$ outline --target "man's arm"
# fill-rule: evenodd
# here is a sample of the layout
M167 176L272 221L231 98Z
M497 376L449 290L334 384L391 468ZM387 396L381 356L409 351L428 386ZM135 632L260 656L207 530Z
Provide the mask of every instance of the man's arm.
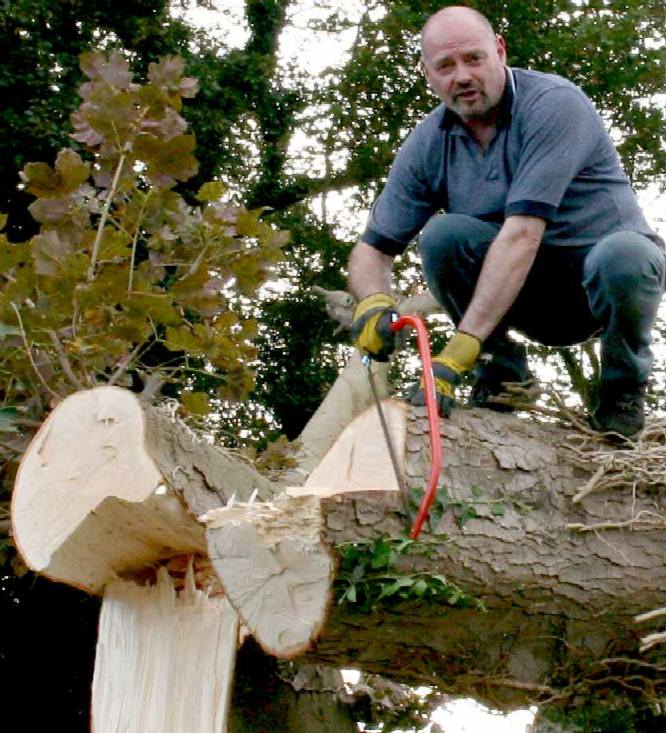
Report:
M369 295L376 293L391 294L391 275L394 257L383 253L361 240L353 249L349 260L348 267L349 272L348 283L350 291L359 302Z
M525 281L535 259L545 228L546 222L540 218L528 216L512 216L507 219L487 252L473 297L458 327L460 331L474 335L481 343L491 334L515 301Z

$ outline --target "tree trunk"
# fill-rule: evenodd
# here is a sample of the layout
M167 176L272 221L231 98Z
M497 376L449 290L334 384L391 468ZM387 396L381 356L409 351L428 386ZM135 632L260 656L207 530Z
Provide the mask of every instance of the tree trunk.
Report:
M159 411L143 423L134 412L126 425L110 408L121 400L117 394L100 408L101 389L73 396L87 406L79 415L85 427L77 432L62 405L55 410L25 456L14 495L13 518L19 545L34 568L64 581L96 590L117 576L140 577L143 568L191 550L180 544L182 536L194 538L200 582L212 597L223 591L260 643L277 655L288 657L312 647L304 659L337 667L350 666L417 684L433 684L453 695L470 695L494 707L511 708L534 702L559 702L625 685L634 694L658 695L666 692L664 654L658 645L641 653L639 635L656 622L637 627L634 615L664 605L666 516L657 489L664 483L662 474L636 472L632 491L605 486L583 497L581 490L600 478L599 466L581 456L564 428L482 410L457 410L451 419L441 422L444 456L438 499L419 543L405 542L406 515L374 408L347 428L307 482L276 499L215 509L234 493L246 500L255 487L268 500L275 488L239 458L204 443ZM430 466L425 411L386 402L400 469L411 491L422 491ZM79 513L52 532L48 524L72 507ZM134 484L134 466L148 464L150 469L141 488ZM630 451L608 450L616 464L630 464ZM203 547L197 517L205 510L208 526ZM128 433L137 422L144 427L122 444L111 439ZM397 552L396 566L385 563L386 546ZM173 512L158 504L164 496L177 500ZM94 572L81 569L95 552ZM356 554L356 569L348 567L352 549ZM335 566L343 560L334 588Z
M595 467L576 457L568 432L558 427L483 410L458 411L441 425L445 463L429 528L390 571L384 569L386 587L398 580L408 587L421 577L425 583L422 597L400 602L396 592L368 613L359 613L351 603L333 604L319 639L307 657L334 666L350 666L420 684L434 684L454 695L470 695L491 706L508 709L536 702L564 700L591 689L603 690L630 676L635 691L666 690L664 654L656 648L641 654L635 615L663 604L666 582L663 549L666 538L666 513L653 485L636 484L634 491L603 488L574 501L595 473ZM368 472L352 447L340 452L335 447L317 469L318 476L330 476L333 487L304 486L298 493L311 490L320 495L308 524L314 531L298 560L317 556L325 547L338 559L353 544L404 536L407 521L400 494L395 490L358 491L358 472ZM407 413L404 470L412 490L423 489L429 470L427 424L423 409ZM223 510L209 514L208 543L215 558L225 532L243 532L237 507L232 530ZM383 442L378 424L371 428L365 415L362 430L352 425L338 443L355 442L357 450ZM284 497L272 504L274 527L284 527L302 511L302 497ZM246 555L259 556L257 546L280 555L280 538L267 523L247 542ZM243 617L247 613L233 587L234 570L214 562L219 578ZM295 628L294 608L285 606L277 621L274 609L266 614L280 627ZM442 575L452 604L427 602L430 582L443 598ZM266 508L248 507L247 521L254 527ZM293 639L281 649L267 644L274 654L291 655ZM357 585L359 595L369 578L362 576L346 583ZM242 541L234 547L235 563L240 563ZM284 583L286 594L301 586L292 581ZM349 464L339 464L341 454L349 457ZM609 448L608 454L620 459L620 453ZM485 608L469 607L473 599ZM344 475L347 492L338 481Z

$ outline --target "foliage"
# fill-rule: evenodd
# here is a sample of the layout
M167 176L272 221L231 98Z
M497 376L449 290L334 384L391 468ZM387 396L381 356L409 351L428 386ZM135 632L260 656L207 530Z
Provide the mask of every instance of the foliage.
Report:
M419 541L406 538L398 539L380 537L375 540L357 541L336 546L342 559L337 576L335 593L338 603L346 603L353 610L363 613L374 612L381 608L390 608L409 601L440 603L460 608L474 607L483 611L483 604L467 594L443 575L422 572L412 573L403 573L397 565L402 555L431 553L435 546L443 544L445 540Z
M233 282L234 295L251 296L267 277L288 237L260 220L260 212L222 203L224 188L218 181L202 185L197 195L202 205L190 208L173 189L177 182L189 179L197 170L193 136L186 134L186 124L180 114L183 97L195 96L196 81L183 75L183 62L174 56L150 65L147 84L135 85L127 62L119 51L109 55L83 54L80 65L88 80L81 89L84 102L73 115L74 137L92 153L92 165L69 148L58 153L54 168L44 163L29 163L21 173L27 191L37 197L29 209L41 226L40 233L24 244L10 244L3 238L0 258L5 281L0 294L0 310L5 336L16 348L3 356L3 368L13 373L13 389L6 391L6 398L37 377L54 397L81 383L115 382L129 369L141 364L141 352L158 340L169 351L205 360L226 375L220 388L221 397L238 399L251 384L245 365L254 353L249 343L257 324L234 309L228 283ZM27 345L41 357L40 368L48 372L48 381L23 350Z
M665 721L663 706L654 707L646 704L635 706L619 695L602 696L592 702L587 700L585 706L576 701L569 709L547 708L541 711L536 722L536 733L547 733L550 728L549 723L555 724L557 732L563 730L573 733L656 733L663 730Z
M11 444L28 424L41 419L46 408L75 390L100 384L148 387L155 393L155 383L173 382L187 414L207 414L210 397L240 401L252 387L251 361L255 358L256 321L245 313L241 303L254 295L280 259L288 235L260 219L261 212L224 201L225 188L218 180L202 185L197 194L198 204L190 207L174 187L196 173L195 142L181 114L183 99L195 96L197 81L183 75L184 65L179 57L167 57L149 66L147 83L137 84L122 53L115 51L107 55L87 53L81 56L81 69L87 80L81 87L82 103L72 116L73 138L87 149L88 161L70 148L59 151L54 165L28 162L21 174L26 191L36 198L29 208L41 229L27 242L13 243L0 234L0 340L1 433L5 458L22 450L25 440Z

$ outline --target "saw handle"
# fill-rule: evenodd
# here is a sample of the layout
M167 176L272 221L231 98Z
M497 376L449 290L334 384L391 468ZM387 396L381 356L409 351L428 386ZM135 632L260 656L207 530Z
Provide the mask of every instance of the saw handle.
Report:
M441 438L439 428L439 418L428 332L422 319L415 316L403 316L392 322L390 328L394 333L409 325L416 329L417 337L417 344L422 363L425 399L429 426L431 458L431 469L427 489L422 499L417 516L414 521L410 533L410 538L416 540L420 533L423 523L428 518L429 511L436 494L438 482L441 470L442 457Z

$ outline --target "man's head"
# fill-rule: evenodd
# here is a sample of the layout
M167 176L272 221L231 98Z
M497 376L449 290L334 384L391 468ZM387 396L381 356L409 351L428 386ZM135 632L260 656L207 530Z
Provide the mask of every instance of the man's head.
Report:
M506 79L506 49L502 36L496 36L488 20L478 11L463 6L449 6L432 15L421 30L421 59L422 67L429 85L446 106L458 114L464 122L492 121L502 96Z

